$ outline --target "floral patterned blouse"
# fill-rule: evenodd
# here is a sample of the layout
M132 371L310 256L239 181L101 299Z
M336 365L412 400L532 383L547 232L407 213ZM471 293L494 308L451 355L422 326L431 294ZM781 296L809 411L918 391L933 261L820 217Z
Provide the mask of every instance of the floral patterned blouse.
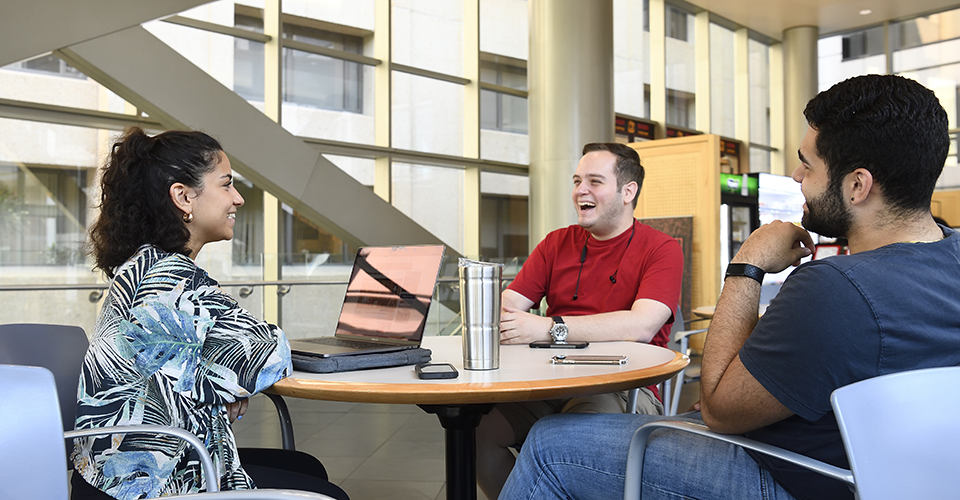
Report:
M161 425L178 427L197 435L205 444L218 470L221 490L255 488L253 482L241 467L225 404L249 397L292 373L289 345L281 329L254 318L188 257L146 245L117 270L83 364L78 393L77 430L116 425ZM77 439L72 457L76 469L90 484L121 500L205 491L199 459L187 444L173 437L134 433L130 434Z

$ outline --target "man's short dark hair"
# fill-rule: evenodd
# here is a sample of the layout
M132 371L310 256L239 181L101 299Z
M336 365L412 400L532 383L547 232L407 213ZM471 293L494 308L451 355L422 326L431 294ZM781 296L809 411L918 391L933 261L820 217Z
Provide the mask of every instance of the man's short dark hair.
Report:
M598 151L606 151L611 153L617 157L615 168L615 172L617 179L617 188L619 193L623 186L632 181L637 183L637 192L632 202L634 208L636 208L645 173L639 155L636 150L626 145L619 143L588 143L583 148L582 154Z
M809 125L817 131L816 153L827 164L831 186L838 185L846 175L858 168L868 169L879 186L884 199L889 206L899 213L929 210L932 194L948 154L949 144L947 115L934 93L915 81L897 75L865 75L845 80L822 92L809 102L804 112Z

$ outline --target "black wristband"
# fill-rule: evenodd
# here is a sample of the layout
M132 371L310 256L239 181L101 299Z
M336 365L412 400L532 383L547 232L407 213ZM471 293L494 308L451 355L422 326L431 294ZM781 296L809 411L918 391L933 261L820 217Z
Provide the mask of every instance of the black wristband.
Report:
M753 279L762 285L763 278L765 274L765 271L758 267L750 264L740 263L732 263L728 265L725 276L725 279L731 277L745 276Z

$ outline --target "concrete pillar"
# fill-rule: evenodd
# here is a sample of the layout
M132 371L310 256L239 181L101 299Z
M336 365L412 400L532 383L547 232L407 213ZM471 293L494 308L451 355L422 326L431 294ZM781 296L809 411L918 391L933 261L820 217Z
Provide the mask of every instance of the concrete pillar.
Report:
M612 0L598 0L587 3L580 0L531 0L529 4L529 38L528 85L530 156L530 229L529 238L531 250L549 231L575 223L577 219L571 198L572 178L584 144L590 142L610 142L614 140L613 66L613 13Z
M783 85L784 89L784 172L789 176L798 164L797 153L800 143L807 128L807 122L803 115L807 102L818 94L818 52L817 45L819 33L818 26L800 26L785 30L783 35L782 54L784 77Z

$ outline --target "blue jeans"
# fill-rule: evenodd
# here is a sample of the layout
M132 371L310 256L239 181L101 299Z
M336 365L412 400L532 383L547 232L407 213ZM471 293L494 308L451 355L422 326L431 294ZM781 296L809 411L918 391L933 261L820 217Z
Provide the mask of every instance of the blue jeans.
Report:
M648 421L670 419L702 423L699 413L690 413L679 417L621 414L565 414L545 417L534 426L523 445L516 464L500 495L501 500L528 499L617 499L623 497L626 462L630 440L638 427ZM665 429L654 433L649 440L644 463L642 486L642 499L793 500L790 495L740 447L689 433Z

